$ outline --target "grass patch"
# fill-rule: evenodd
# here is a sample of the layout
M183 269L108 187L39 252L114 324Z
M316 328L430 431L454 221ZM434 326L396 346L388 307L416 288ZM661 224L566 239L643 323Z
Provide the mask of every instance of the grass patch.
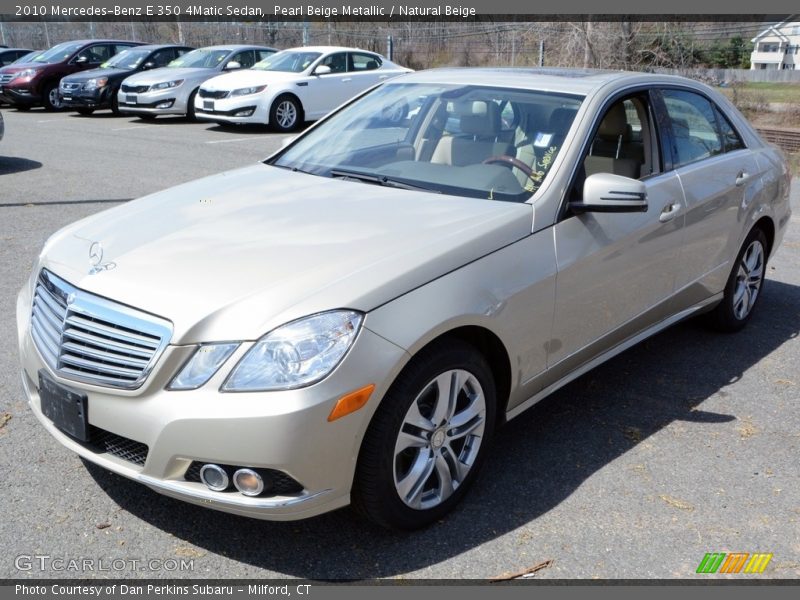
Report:
M734 97L734 89L742 93L756 95L765 102L786 103L800 103L800 83L756 82L737 82L732 86L718 89L730 98Z

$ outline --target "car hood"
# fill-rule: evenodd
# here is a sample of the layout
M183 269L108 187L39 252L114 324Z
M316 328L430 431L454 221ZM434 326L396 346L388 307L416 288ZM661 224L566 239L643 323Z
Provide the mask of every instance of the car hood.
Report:
M82 289L169 319L174 323L173 343L255 339L281 324L306 315L337 308L351 308L365 312L531 233L532 205L454 197L424 192L415 192L313 176L259 164L175 187L84 219L58 232L48 241L42 254L41 265ZM101 272L90 275L89 250L94 241L102 244Z
M203 88L212 91L228 91L244 87L289 81L304 79L306 77L300 74L272 71L246 69L230 73L223 74L210 79L203 84Z
M107 77L112 78L118 76L124 76L125 74L134 72L134 69L102 68L97 68L70 75L62 79L62 81L76 82L80 82L99 77Z
M180 79L201 80L205 78L211 77L218 73L215 69L207 68L189 68L163 67L133 75L124 81L129 84L142 85L152 85L158 83Z
M16 73L27 69L34 68L38 68L42 69L59 63L21 63L7 66L0 69L0 74Z

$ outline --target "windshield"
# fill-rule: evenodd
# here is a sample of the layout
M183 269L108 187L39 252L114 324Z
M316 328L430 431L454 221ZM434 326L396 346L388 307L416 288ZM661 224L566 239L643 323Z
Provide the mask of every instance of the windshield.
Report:
M283 51L274 54L256 64L251 68L260 70L290 72L299 73L307 69L322 53L316 52L290 51Z
M135 69L149 56L150 52L149 50L124 50L100 65L103 68Z
M194 68L216 68L229 55L231 51L227 49L217 49L213 50L205 49L198 49L187 53L169 63L167 67Z
M561 148L581 103L581 98L565 94L475 86L428 84L392 83L381 86L316 127L271 162L276 166L298 170L325 177L335 177L376 184L427 190L470 197L523 202L536 192L545 180Z
M84 45L83 43L66 42L55 46L33 58L30 62L43 63L55 63L63 61L67 59Z
M13 64L20 64L25 63L32 62L35 57L41 53L41 51L34 51L24 55L16 60Z

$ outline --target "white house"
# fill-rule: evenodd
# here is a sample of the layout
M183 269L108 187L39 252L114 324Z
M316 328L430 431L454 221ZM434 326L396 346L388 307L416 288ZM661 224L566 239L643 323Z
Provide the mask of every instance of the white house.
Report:
M751 40L754 44L754 49L751 55L751 70L765 69L776 70L782 69L795 70L800 70L800 21L793 21L787 20L768 27Z

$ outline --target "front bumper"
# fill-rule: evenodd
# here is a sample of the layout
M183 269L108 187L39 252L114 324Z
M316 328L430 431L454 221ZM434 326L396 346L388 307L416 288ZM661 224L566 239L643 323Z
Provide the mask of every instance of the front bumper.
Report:
M184 90L180 87L163 90L146 92L137 94L125 93L120 90L117 97L119 110L123 113L136 114L167 115L187 115L187 98ZM161 105L167 105L162 108L156 108Z
M252 344L244 343L206 385L195 391L165 391L166 385L193 352L194 346L169 346L141 389L125 391L78 383L59 377L47 368L30 335L30 292L26 286L17 300L18 343L22 366L23 387L34 415L62 445L106 469L140 482L165 495L226 512L272 520L293 520L312 516L347 505L356 462L365 429L397 366L404 361L404 351L364 327L344 361L324 381L304 389L261 393L220 393L218 389L229 371ZM43 368L58 383L87 394L90 426L147 446L143 465L77 440L62 432L41 411L37 372ZM279 470L301 484L302 492L271 496L247 497L236 491L213 492L203 484L185 478L192 461ZM339 397L369 383L377 386L365 408L330 423L326 420Z
M253 95L213 100L199 97L199 94L195 99L195 114L198 119L235 124L269 124L269 113L268 104L262 101L258 95ZM252 108L252 114L245 116L236 116L237 112L248 111Z
M7 84L0 86L0 101L16 106L33 106L39 103L42 99L38 91L29 85L16 86L11 87Z
M108 87L92 90L85 90L65 91L60 88L59 93L66 108L87 108L98 109L110 107L111 103L110 101L112 92Z

